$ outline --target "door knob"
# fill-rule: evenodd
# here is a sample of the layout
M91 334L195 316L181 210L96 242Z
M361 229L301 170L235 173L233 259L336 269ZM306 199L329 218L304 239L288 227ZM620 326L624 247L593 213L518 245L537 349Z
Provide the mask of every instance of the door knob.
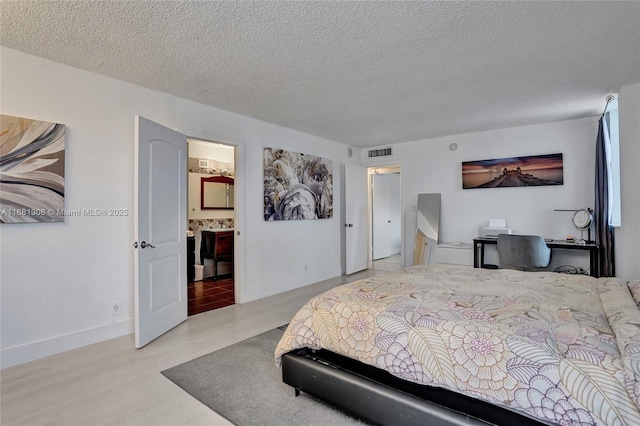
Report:
M145 247L155 248L155 246L149 243L147 243L144 241L143 240L140 244L141 249L147 248Z

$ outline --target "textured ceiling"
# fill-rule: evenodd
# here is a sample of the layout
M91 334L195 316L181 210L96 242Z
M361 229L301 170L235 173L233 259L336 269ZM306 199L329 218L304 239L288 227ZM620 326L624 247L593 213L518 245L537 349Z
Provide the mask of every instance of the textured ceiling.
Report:
M241 114L360 147L387 144L453 134L596 115L602 112L607 94L614 93L624 84L640 82L640 1L629 2L274 2L144 1L0 1L0 45Z

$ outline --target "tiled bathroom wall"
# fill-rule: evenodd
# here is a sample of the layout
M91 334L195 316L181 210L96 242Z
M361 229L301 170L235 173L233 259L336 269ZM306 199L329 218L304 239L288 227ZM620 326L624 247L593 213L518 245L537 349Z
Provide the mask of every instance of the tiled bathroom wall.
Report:
M191 230L195 234L199 233L200 230L205 229L234 229L234 218L218 218L216 219L189 219L188 224L190 232Z

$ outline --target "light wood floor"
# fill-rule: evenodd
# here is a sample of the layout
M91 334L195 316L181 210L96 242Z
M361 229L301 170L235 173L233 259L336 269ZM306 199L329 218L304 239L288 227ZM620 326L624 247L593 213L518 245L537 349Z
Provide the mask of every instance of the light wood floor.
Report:
M372 264L372 269L379 271L393 272L401 270L405 267L402 265L401 254L399 253L389 257L373 261Z
M347 277L340 277L249 303L230 306L193 316L183 323L140 350L135 349L132 335L121 337L25 364L2 370L0 386L0 425L40 425L230 425L227 421L197 401L160 374L161 371L287 323L299 308L311 297L337 285L378 274L378 270L366 270Z

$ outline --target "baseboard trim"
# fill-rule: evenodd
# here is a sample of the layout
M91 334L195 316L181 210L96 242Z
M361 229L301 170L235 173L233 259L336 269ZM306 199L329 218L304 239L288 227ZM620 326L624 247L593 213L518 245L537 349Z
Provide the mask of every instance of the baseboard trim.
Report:
M33 361L86 346L96 343L134 333L134 318L130 319L121 321L106 325L79 331L34 342L32 342L0 350L0 369L3 369Z

